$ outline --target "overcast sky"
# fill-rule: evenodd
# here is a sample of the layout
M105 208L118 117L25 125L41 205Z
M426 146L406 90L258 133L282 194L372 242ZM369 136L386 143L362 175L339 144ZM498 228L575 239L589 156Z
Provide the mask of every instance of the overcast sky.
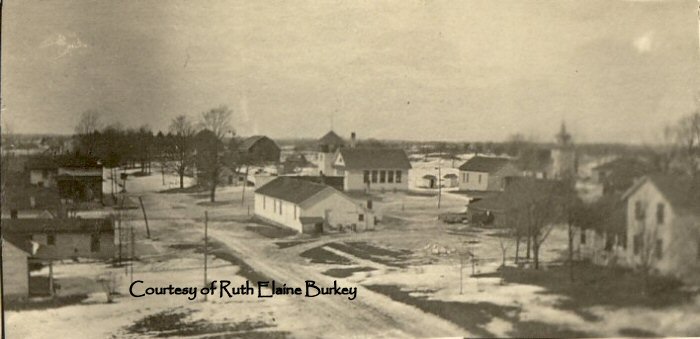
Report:
M197 117L201 112L225 103L235 111L234 126L241 135L264 134L274 137L319 137L329 130L332 118L335 131L345 136L356 130L359 138L434 140L502 140L517 132L550 141L564 119L578 141L653 142L664 124L694 110L699 81L697 1L548 1L451 0L341 1L163 1L66 1L10 0L4 2L2 24L2 75L3 117L17 133L71 133L82 110L97 109L108 123L118 121L127 126L149 125L155 130L165 130L171 117L184 113Z

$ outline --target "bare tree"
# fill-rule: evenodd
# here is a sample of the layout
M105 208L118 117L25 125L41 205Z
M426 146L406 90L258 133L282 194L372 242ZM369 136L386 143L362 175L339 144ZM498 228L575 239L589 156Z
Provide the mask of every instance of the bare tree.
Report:
M100 119L100 114L95 110L87 110L82 113L80 118L75 128L75 133L78 135L88 135L98 131L102 127Z
M559 200L561 197L561 189L562 183L558 181L534 179L535 178L519 178L509 183L504 193L509 207L508 213L514 213L519 216L527 227L527 237L532 243L532 251L535 269L539 269L539 254L542 245L546 240L553 229L561 214L561 207Z
M200 123L204 131L199 134L197 153L197 167L203 171L202 178L205 178L208 183L210 191L210 201L214 203L216 190L219 183L220 175L224 165L224 138L228 132L233 134L233 130L230 124L230 120L232 115L232 110L225 106L221 106L203 113Z
M700 111L697 111L681 118L674 129L679 160L687 174L693 177L697 177L700 172Z
M166 160L169 166L179 176L180 188L184 188L184 176L193 164L193 156L194 148L193 141L196 130L188 117L183 114L174 118L170 123L169 130L172 135L172 139L167 141L166 150Z

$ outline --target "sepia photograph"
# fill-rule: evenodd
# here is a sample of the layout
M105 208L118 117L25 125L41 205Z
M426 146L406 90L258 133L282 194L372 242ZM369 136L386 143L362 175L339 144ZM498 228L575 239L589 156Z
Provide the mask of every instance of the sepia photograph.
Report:
M593 338L700 337L700 0L671 0L0 0L0 134L1 338L19 338Z

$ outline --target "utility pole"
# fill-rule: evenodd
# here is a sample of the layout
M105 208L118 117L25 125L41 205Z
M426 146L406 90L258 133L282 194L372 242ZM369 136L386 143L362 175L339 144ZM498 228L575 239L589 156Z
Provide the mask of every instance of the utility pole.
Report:
M133 285L134 278L133 280L133 268L135 257L135 236L134 232L133 225L130 228L131 246L131 250L130 271L130 280Z
M441 205L441 183L442 179L441 172L441 167L439 163L437 168L438 172L438 203L437 208L440 209Z
M204 285L202 286L207 286L208 282L207 275L207 266L208 244L208 211L205 211L204 226L204 280ZM207 300L207 296L205 293L204 298L205 302Z
M145 222L145 225L147 234L147 238L150 239L150 231L147 216L143 202L142 198L140 195L138 198L140 203L140 207L141 207Z

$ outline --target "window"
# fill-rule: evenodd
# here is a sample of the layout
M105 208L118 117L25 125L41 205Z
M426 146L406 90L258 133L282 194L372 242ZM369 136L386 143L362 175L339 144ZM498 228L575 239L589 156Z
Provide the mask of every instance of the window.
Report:
M658 260L662 259L663 253L663 248L662 246L663 244L661 239L657 239L655 245L655 255Z
M364 214L358 214L358 221L364 221Z
M643 220L644 218L644 208L642 202L643 201L636 201L635 204L635 216L636 220Z
M277 200L273 200L273 212L276 212L277 210Z
M636 256L637 255L639 254L641 250L642 240L642 234L636 234L633 239L633 252Z
M296 221L297 217L297 207L298 206L294 205L294 213L293 211L294 215L294 218Z
M283 204L281 200L279 203L279 214L282 215L283 213L283 208L282 210Z
M400 171L396 171L396 178L395 182L397 183L401 183L402 181L402 171L398 170Z
M657 224L663 224L665 216L664 205L663 203L658 203L657 206L656 214Z
M100 239L99 234L92 234L91 237L91 243L90 248L91 252L98 252L100 249Z
M55 245L55 235L53 234L47 234L47 238L46 239L47 245Z
M372 184L373 183L377 183L378 172L375 170L374 169L371 173Z
M380 183L385 183L386 181L386 172L385 170L381 170L380 173Z
M466 173L465 176L465 182L469 182L469 173Z
M478 183L481 183L482 176L480 173L478 176Z
M267 197L263 196L263 210L266 209L266 198Z
M393 183L394 181L394 171L388 171L388 175L387 180L388 183Z
M372 200L367 200L367 205L366 203L367 209L370 209L371 210L373 206L373 204Z
M370 171L366 170L363 173L363 182L366 183L370 183Z
M580 235L580 244L585 244L586 242L586 230L584 229L582 229Z

